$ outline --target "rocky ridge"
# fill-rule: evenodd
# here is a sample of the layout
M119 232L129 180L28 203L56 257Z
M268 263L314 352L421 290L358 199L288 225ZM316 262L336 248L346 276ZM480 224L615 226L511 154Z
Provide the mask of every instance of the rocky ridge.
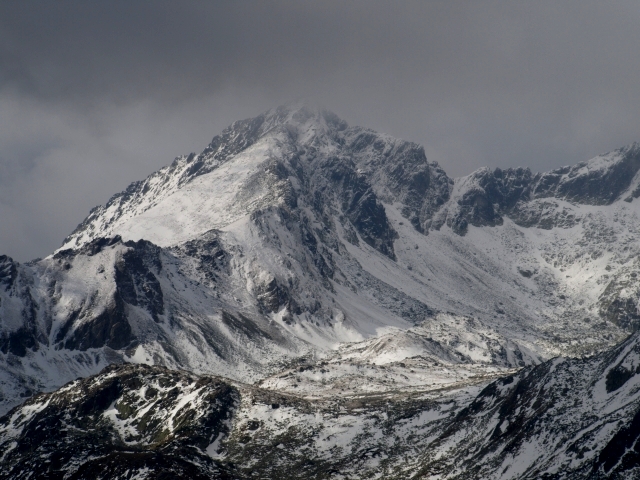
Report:
M365 403L379 398L434 395L474 385L536 365L556 355L582 356L593 354L619 342L638 327L639 228L640 147L635 144L572 167L537 174L525 169L482 169L464 178L452 179L415 144L347 124L329 112L290 105L235 124L216 137L202 153L182 157L96 208L52 256L23 264L0 256L0 410L5 411L36 393L54 389L73 379L94 375L109 364L134 363L189 370L197 375L223 375L228 386L253 383L263 391L292 396L303 402L329 402L337 394ZM451 466L425 456L425 465L457 475ZM224 475L218 464L207 474Z
M405 391L363 397L347 396L308 400L296 395L264 389L223 379L144 365L109 366L97 376L72 382L56 392L36 395L0 419L0 478L29 478L34 474L44 478L160 478L168 473L176 478L248 479L253 478L388 478L407 479L440 478L464 479L479 478L523 479L554 478L636 478L640 466L637 448L640 384L640 349L636 334L619 346L588 359L555 359L486 384L487 380L427 392Z

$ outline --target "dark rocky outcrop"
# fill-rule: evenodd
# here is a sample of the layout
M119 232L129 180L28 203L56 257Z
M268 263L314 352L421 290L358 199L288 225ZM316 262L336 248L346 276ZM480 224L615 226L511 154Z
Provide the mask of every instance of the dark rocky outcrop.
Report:
M0 286L4 287L5 290L9 290L16 280L18 275L18 266L17 262L14 262L12 258L5 255L0 255Z
M455 215L448 220L448 224L457 234L465 235L468 225L479 226L492 226L501 225L503 221L502 215L513 210L518 201L529 196L532 177L530 169L519 169L496 170L482 169L468 177L465 180L469 186L463 190L461 197L457 201L458 209Z
M640 144L635 143L627 147L616 150L612 154L620 158L610 163L605 167L589 169L589 162L583 162L570 167L565 167L537 175L532 193L533 197L538 198L554 197L562 198L575 203L594 205L608 205L620 198L621 194L628 189L635 175L640 169Z
M125 311L124 303L121 296L115 295L112 304L108 305L105 310L96 316L78 324L75 314L70 317L58 333L58 341L62 342L65 349L72 350L87 350L93 348L109 347L115 350L135 347L136 340L132 333Z
M434 214L449 200L453 182L438 164L427 160L423 147L417 144L388 138L370 130L352 126L345 133L346 140L345 148L370 182L378 187L379 193L385 196L387 201L400 201L403 205L403 214L419 232L428 233Z
M134 348L138 342L131 328L126 305L139 307L147 311L156 323L161 321L160 316L165 313L162 289L156 275L162 268L159 248L151 243L143 240L136 242L129 241L123 244L119 237L112 238L98 238L78 250L65 250L57 253L54 258L70 260L79 255L94 256L103 248L121 244L128 247L113 266L116 289L113 295L96 314L93 307L72 311L56 334L55 342L64 348L71 350L84 350L106 346L115 350Z
M31 279L20 278L20 264L4 254L0 259L0 286L8 296L19 303L20 307L21 324L17 329L0 331L0 352L5 354L10 353L19 357L24 357L28 350L38 350L41 337L37 324L38 306L32 295ZM0 325L2 325L3 313L0 309ZM3 302L0 298L0 308Z
M640 312L638 308L638 303L640 300L640 291L637 278L637 273L634 268L623 268L619 273L610 280L605 289L599 298L599 312L602 318L605 319L630 331L634 331L640 329Z
M124 244L131 248L125 252L115 266L115 277L117 292L126 303L143 308L149 312L155 321L159 322L159 316L164 314L163 292L158 280L153 272L159 272L162 268L162 263L160 259L160 248L149 242L142 240L136 242L129 241Z
M12 425L21 432L10 443L0 443L1 462L0 479L42 478L63 479L130 478L133 473L147 471L155 478L231 478L227 467L221 466L205 453L208 446L218 435L225 435L230 430L226 422L230 417L239 397L237 389L220 379L205 378L157 367L125 365L107 367L99 376L75 382L58 393L37 395L28 400L24 407L38 406L31 418L20 417L18 408L0 419L0 428ZM182 405L180 400L186 392L196 392L193 401ZM110 415L131 426L120 430L109 419Z
M395 255L393 247L393 242L397 234L389 222L383 205L379 201L372 187L364 176L357 173L353 163L331 156L321 167L327 172L329 182L337 192L343 212L365 242L388 257L395 259Z
M621 198L622 194L629 188L635 175L640 169L640 144L635 143L628 147L617 150L603 157L569 167L564 167L544 173L533 174L528 168L504 169L481 169L460 180L463 184L454 214L447 219L447 224L457 233L465 235L468 225L479 226L492 226L501 225L505 214L518 224L525 227L535 226L548 229L555 226L568 227L574 226L577 220L574 214L566 209L558 211L552 199L559 199L579 204L596 205L608 205ZM545 202L532 202L532 200L549 199Z

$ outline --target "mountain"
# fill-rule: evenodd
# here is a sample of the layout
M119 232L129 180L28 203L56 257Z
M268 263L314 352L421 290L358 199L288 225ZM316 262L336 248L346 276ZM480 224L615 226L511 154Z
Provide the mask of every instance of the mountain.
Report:
M214 376L230 388L247 388L308 402L332 402L335 395L373 399L437 398L446 391L459 407L495 378L520 378L554 356L579 357L594 355L619 343L638 328L640 201L640 145L634 144L574 166L537 174L527 169L484 169L454 180L435 162L428 161L421 146L359 127L351 127L330 112L292 104L234 124L215 137L202 153L186 155L95 208L53 255L22 264L0 256L0 414L42 391L51 391L75 379L95 375L111 364L143 364L187 371L179 375ZM434 468L451 468L430 458L423 460Z
M137 478L213 478L224 479L285 478L289 479L362 478L414 479L433 478L470 479L485 478L518 479L563 478L569 479L636 478L640 469L638 446L640 410L640 337L636 333L620 345L587 359L554 359L487 384L484 388L473 386L438 391L362 397L333 397L312 400L219 378L145 365L111 365L94 377L73 381L54 393L38 394L0 419L0 478L62 478L85 479Z
M637 332L619 346L587 359L558 358L532 368L523 369L518 374L501 379L489 385L449 423L422 458L417 477L439 474L451 478L517 478L521 479L558 478L576 479L583 478L637 478L640 473L640 452L637 444L640 432L640 338Z

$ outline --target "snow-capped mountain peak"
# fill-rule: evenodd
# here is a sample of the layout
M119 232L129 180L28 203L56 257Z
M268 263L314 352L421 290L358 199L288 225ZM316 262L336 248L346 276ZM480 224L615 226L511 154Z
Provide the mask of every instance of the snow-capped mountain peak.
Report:
M278 107L254 118L232 123L200 153L183 156L96 208L52 256L23 266L5 257L0 260L0 351L8 406L22 395L97 371L111 361L151 363L215 374L321 396L337 388L358 389L358 370L382 363L413 365L411 378L399 367L393 381L371 380L373 390L384 391L412 379L420 389L535 364L556 354L589 355L620 340L640 324L636 306L640 293L632 285L640 270L637 261L638 202L634 201L640 150L636 144L576 166L535 174L527 169L483 169L455 181L417 145L344 122L330 112L301 105ZM289 362L301 357L311 362L324 361L334 369L333 382L283 380L279 373L292 368ZM434 365L447 365L434 377Z

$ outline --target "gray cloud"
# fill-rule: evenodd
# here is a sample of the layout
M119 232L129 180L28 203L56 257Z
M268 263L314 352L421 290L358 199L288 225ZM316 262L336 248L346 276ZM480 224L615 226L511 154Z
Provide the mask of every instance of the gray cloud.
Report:
M366 126L424 144L429 157L440 162L451 175L464 175L483 165L508 167L523 165L539 171L574 163L639 139L640 11L636 1L604 2L583 0L522 2L475 1L385 2L368 1L278 2L2 2L0 10L0 251L22 260L50 253L94 205L185 152L200 151L214 134L233 121L299 97L311 98L354 124Z

